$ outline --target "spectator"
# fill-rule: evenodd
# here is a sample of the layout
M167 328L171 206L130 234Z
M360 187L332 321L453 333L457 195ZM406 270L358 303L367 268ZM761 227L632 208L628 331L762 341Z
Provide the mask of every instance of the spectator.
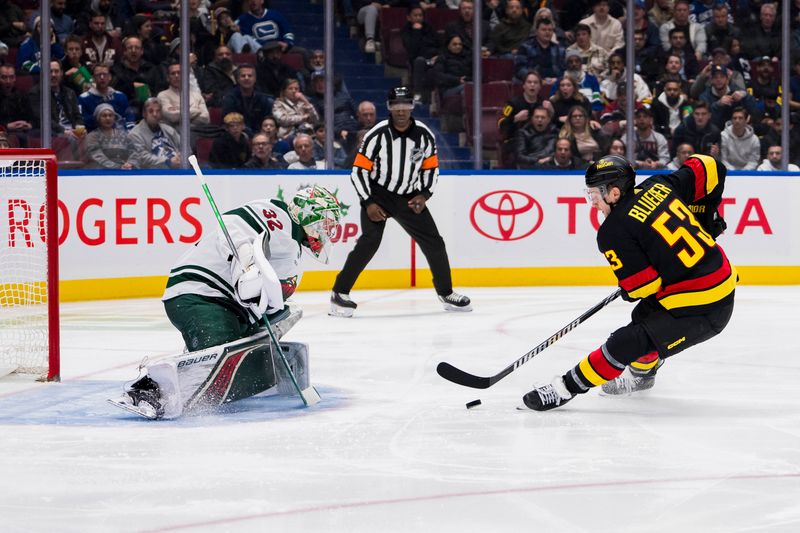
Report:
M703 60L707 50L706 33L703 25L689 21L690 9L690 4L689 0L676 0L674 4L672 20L661 25L659 29L661 42L664 50L667 51L675 47L671 40L671 30L676 29L682 30L687 37L687 41L691 45L696 60Z
M224 6L218 6L210 12L210 26L211 38L195 47L199 50L200 60L201 64L206 65L213 61L216 50L220 47L225 47L229 49L229 42L234 33L238 32L239 30L234 21L228 8Z
M552 118L554 112L552 104L549 100L541 98L541 76L535 72L529 72L524 79L521 95L512 97L503 107L498 123L502 142L503 160L513 164L515 155L514 144L517 131L530 121L535 107L542 106L549 112Z
M694 149L691 144L687 143L683 143L678 145L675 151L676 153L675 157L668 164L666 168L669 170L678 170L691 155L694 154Z
M82 45L83 51L83 62L87 64L90 68L99 63L104 64L111 68L120 55L120 47L119 40L106 30L106 15L94 11L90 16L88 26L89 30L85 35Z
M727 67L728 77L729 77L728 84L732 91L746 90L744 79L739 71L733 69L729 66L730 62L727 52L724 49L718 48L712 52L712 60L707 64L702 69L691 86L689 96L694 99L698 99L703 92L710 84L710 77L712 68L716 65Z
M634 120L634 156L636 168L653 170L665 168L670 160L668 141L664 136L653 129L653 118L651 110L645 106L641 106L635 111ZM627 143L624 136L622 141Z
M541 106L537 106L533 111L530 121L523 127L516 132L515 145L516 163L518 169L530 169L546 163L553 153L556 139L558 135L558 127L552 124L550 111Z
M376 108L373 102L364 100L359 104L357 112L357 120L359 127L356 135L347 137L348 144L346 148L348 153L347 163L346 167L351 167L356 155L358 149L366 133L376 124L377 120Z
M260 132L254 135L252 139L252 157L244 164L243 168L250 169L285 169L287 165L283 158L276 156L273 152L273 144L267 134Z
M707 42L707 49L712 50L716 50L717 48L728 49L733 38L740 38L741 34L740 30L729 21L729 6L725 3L715 3L713 7L711 20L705 25L705 29Z
M5 149L9 149L10 147L8 136L7 132L5 130L1 125L0 128L0 150Z
M555 143L553 156L547 158L545 162L538 166L538 168L548 170L578 170L585 169L587 165L581 158L574 155L573 145L568 138L558 138Z
M25 20L25 13L17 4L11 0L0 0L0 38L9 48L17 48L24 39L28 38L28 29Z
M667 50L662 52L662 60L670 55L677 55L681 60L682 65L681 76L689 82L693 82L700 70L698 61L696 57L696 52L692 45L688 41L686 31L682 28L673 28L669 33L669 46Z
M231 38L229 44L235 53L248 52L255 52L263 46L274 41L278 42L284 52L288 51L294 44L295 37L289 22L279 10L264 8L264 0L248 0L249 10L241 14L236 22L241 33L235 33Z
M375 38L380 9L389 3L388 0L351 0L353 8L356 10L358 23L363 26L365 38L364 52L371 54L376 52Z
M3 126L9 135L13 134L17 136L23 146L27 148L27 135L33 127L34 115L31 102L28 94L22 93L15 88L16 80L14 66L6 64L0 64L0 126Z
M126 129L119 126L120 118L110 104L101 103L93 109L93 122L97 127L86 136L85 148L90 168L119 169L128 170L136 168L138 163L138 151L129 137Z
M63 46L67 37L75 32L75 21L70 15L65 12L66 4L66 0L51 0L51 11L50 15L58 43Z
M654 101L652 107L655 130L668 138L672 137L673 133L683 120L691 111L691 107L689 103L688 98L681 90L681 80L674 78L667 80L664 84L664 91L660 93Z
M79 159L79 140L86 131L78 103L76 92L62 84L63 74L60 61L54 59L50 61L51 84L50 88L51 102L51 131L54 137L61 137L67 140L71 146L73 159ZM42 124L40 106L32 106L34 123L39 130ZM41 94L40 85L36 84L31 92L31 99L35 102L41 102Z
M436 89L441 97L457 96L464 92L464 83L472 79L472 57L465 51L461 36L453 35L448 39L445 51L439 56L431 71L431 77Z
M666 83L673 80L678 80L681 87L681 92L688 95L697 83L697 78L692 85L686 80L683 67L683 61L680 55L668 53L664 65L664 72L656 82L653 89L655 94L662 94ZM697 96L705 89L704 84ZM707 76L703 79L708 80ZM710 73L710 65L708 70Z
M125 94L134 115L139 115L143 102L163 89L164 84L160 69L154 64L144 59L142 41L138 36L129 36L124 39L122 60L114 65L111 70L114 88Z
M36 17L34 23L34 29L31 35L20 44L16 59L17 72L23 73L38 74L41 69L41 59L40 40L41 22L40 17ZM60 60L64 58L64 52L63 48L57 40L51 24L49 29L50 37L50 50L52 58Z
M599 129L592 128L589 123L589 114L585 107L575 106L570 109L567 119L559 132L559 138L569 139L572 145L571 153L581 158L584 162L589 163L597 160L608 152L610 138Z
M300 90L299 80L292 78L288 78L284 82L281 92L281 96L276 100L273 109L273 114L279 126L278 137L282 139L295 134L300 125L311 131L313 124L319 121L319 117L314 107Z
M711 79L710 84L700 96L700 99L708 104L711 110L713 124L722 129L730 118L734 107L743 106L752 115L756 110L756 103L753 96L742 90L732 91L728 84L729 79L727 67L714 65L711 70Z
M575 42L567 48L567 52L574 51L579 53L583 63L587 72L600 79L604 76L608 69L608 65L609 53L603 48L591 41L591 28L587 25L583 24L579 24L576 28L574 33L575 37Z
M687 143L695 147L697 153L711 156L716 158L720 156L720 129L712 123L709 106L704 100L696 103L691 115L685 118L682 124L675 129L673 136L673 146L676 147L683 143Z
M761 5L758 23L748 28L748 31L743 35L742 52L745 58L752 59L765 56L772 57L778 57L781 53L782 42L781 39L781 27L776 23L777 17L777 4L765 2Z
M620 53L613 53L609 59L609 70L607 74L600 84L601 94L608 100L614 100L618 98L618 92L617 87L620 82L626 80L626 71L624 59ZM649 88L646 83L639 74L633 73L634 85L634 94L636 102L643 102L648 103L652 100L652 95Z
M182 113L188 112L186 108L181 108L181 63L172 63L167 68L167 72L169 87L157 94L161 109L159 113L165 122L172 127L179 127ZM191 127L209 124L209 112L201 93L190 87L188 113Z
M288 170L323 170L326 162L315 159L313 144L311 136L303 133L299 133L294 137L293 144L294 150L297 156L297 160L292 163L288 166Z
M655 55L661 46L659 27L650 21L647 15L646 6L644 0L635 0L634 5L634 32L642 32L643 40L643 44L641 48L643 55L648 56Z
M256 77L256 68L250 64L241 64L236 72L237 85L225 94L222 101L222 111L225 116L231 113L238 113L243 116L248 135L259 130L263 119L267 116L273 114L273 99L266 94L255 89Z
M745 108L738 107L733 110L730 120L721 134L721 161L730 170L752 170L758 166L760 155L760 142L749 123L751 117Z
M431 25L424 20L424 14L421 7L413 5L408 9L407 21L400 32L404 48L411 68L410 72L415 102L421 101L423 92L429 89L426 79L426 75L429 68L435 62L440 46L438 35Z
M591 5L592 11L592 15L579 22L591 28L591 36L592 42L611 54L621 48L624 44L624 40L622 24L616 19L609 15L609 0L593 0Z
M589 101L578 89L576 81L570 76L565 76L559 81L557 90L550 98L553 108L556 124L561 125L565 123L568 115L573 107L578 106L583 107L588 117L591 116L591 105Z
M130 130L134 125L135 119L133 113L129 111L128 100L124 93L116 90L110 86L111 76L109 67L102 63L95 63L92 69L92 74L96 85L80 95L78 99L84 123L89 132L96 128L94 111L97 106L102 103L110 103L123 126Z
M153 65L160 65L167 57L169 53L168 47L162 41L160 35L154 33L152 21L148 15L136 14L130 21L125 32L126 39L123 39L123 45L131 37L137 37L142 48L142 58L147 62Z
M634 48L635 72L641 75L642 77L649 86L653 86L656 82L662 70L662 50L659 41L659 46L655 47L646 47L646 35L644 30L636 29L634 33ZM625 46L620 53L625 53Z
M314 126L314 135L312 139L313 153L313 158L322 163L322 167L326 168L325 131L325 124L320 122ZM333 168L338 169L346 168L347 158L347 154L341 144L334 140Z
M655 0L653 3L651 8L648 12L648 16L650 20L655 26L660 28L662 25L672 20L673 14L673 0Z
M107 33L116 40L120 39L123 35L121 30L125 23L134 13L124 13L120 8L123 2L115 2L112 0L91 0L87 10L84 1L80 11L76 18L76 27L75 32L79 35L85 35L91 32L92 19L96 13L103 15L103 26L102 31Z
M236 86L236 68L232 60L232 51L226 46L219 46L215 51L214 60L202 69L199 81L201 92L206 103L207 107L221 107L223 96Z
M501 2L501 0L483 0L482 17L489 25L491 32L502 20L505 13L505 7Z
M626 147L624 142L620 138L614 137L611 141L608 151L608 155L616 155L624 157L626 156Z
M574 51L568 51L566 54L566 64L567 68L564 76L572 78L576 82L578 91L584 96L591 106L591 111L599 113L604 107L600 97L600 86L597 78L589 73L585 72L580 55Z
M528 37L532 25L527 21L523 15L522 4L520 0L507 0L505 11L505 17L495 26L490 31L489 46L489 50L495 57L505 57L513 59L519 48Z
M334 117L333 122L335 138L344 142L349 135L356 135L358 128L358 124L355 117L356 110L351 97L342 80L336 77L333 84L334 88L333 100L334 108ZM325 70L315 71L312 76L311 91L308 97L320 118L324 117L325 77Z
M69 35L65 41L65 56L63 61L64 77L64 83L77 94L80 94L92 87L93 79L89 67L82 62L82 39L75 35Z
M782 145L773 145L768 147L767 156L757 168L760 171L779 171L783 170L782 165ZM787 169L789 171L798 172L800 169L796 164L789 163Z
M289 78L294 78L302 81L297 71L283 62L282 59L284 52L278 43L274 42L266 45L258 52L257 75L257 89L267 94L273 98L279 97L281 88L284 81ZM304 85L301 83L301 90Z
M458 5L459 17L455 20L448 23L445 28L445 42L450 44L452 37L456 36L460 37L464 53L470 58L472 54L474 19L474 0L461 0ZM489 51L488 46L490 31L488 22L482 19L480 34L482 38L481 47L481 53L482 57L489 57Z
M764 56L753 60L755 67L755 74L752 78L750 84L750 93L756 100L763 100L767 98L776 99L778 95L783 93L778 77L780 73L776 77L771 58Z
M627 119L626 101L627 100L624 80L618 84L618 88L617 92L618 96L617 100L609 101L600 115L600 122L604 133L610 137L618 137L623 134L626 127Z
M220 136L214 139L209 160L212 167L217 168L242 168L247 161L251 158L251 149L250 142L244 131L245 125L244 118L239 112L230 112L225 115L223 119L225 127L225 132Z
M273 154L281 157L292 149L290 145L285 139L279 139L277 135L278 131L278 127L277 122L273 116L266 116L262 122L260 133L264 133L268 138L270 142Z
M171 169L180 168L181 164L180 149L180 135L172 126L161 122L162 116L162 106L159 99L152 97L145 101L142 112L143 118L130 132L130 138L138 152L140 168L167 168Z
M520 45L515 58L515 66L516 76L519 80L523 80L529 71L537 71L542 77L544 82L550 84L555 82L557 78L561 77L565 69L565 64L564 60L565 52L564 48L552 41L555 26L551 18L541 18L536 22L535 35L531 38L526 40Z

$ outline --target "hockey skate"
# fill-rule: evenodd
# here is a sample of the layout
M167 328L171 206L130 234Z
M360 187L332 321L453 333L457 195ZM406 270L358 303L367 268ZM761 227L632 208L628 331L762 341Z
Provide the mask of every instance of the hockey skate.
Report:
M330 316L351 317L357 307L357 304L351 300L348 294L333 292L332 290L331 295L331 305L329 313Z
M646 373L635 373L630 368L626 368L625 372L613 380L604 383L601 387L602 393L606 395L628 395L632 393L650 389L654 386L657 367Z
M139 415L145 418L152 420L161 418L164 414L164 409L161 402L158 384L146 375L131 385L129 389L125 391L119 399L108 399L108 402L120 408Z
M455 292L452 292L446 296L439 295L438 297L443 306L445 311L454 311L467 312L472 311L471 302L469 298L463 295L461 295Z
M550 384L544 385L536 388L524 395L523 400L525 406L532 410L539 411L543 411L550 410L563 405L574 397L567 389L561 376L556 376Z

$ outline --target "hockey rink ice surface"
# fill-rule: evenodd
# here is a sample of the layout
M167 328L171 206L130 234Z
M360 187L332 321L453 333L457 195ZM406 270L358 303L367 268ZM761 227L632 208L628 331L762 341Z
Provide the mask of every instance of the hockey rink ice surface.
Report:
M38 384L13 376L0 380L0 532L282 531L291 532L800 532L800 310L800 287L739 287L733 319L724 333L667 361L653 390L627 397L602 397L595 390L554 411L542 413L515 409L534 382L546 382L575 364L629 318L633 305L619 299L488 390L472 390L444 381L434 370L442 359L475 374L494 375L613 291L612 287L464 289L475 305L473 313L443 313L432 289L352 292L359 306L355 319L328 317L328 293L302 292L294 296L306 315L285 339L310 343L311 375L323 402L306 410L298 397L257 397L229 405L223 412L171 421L145 421L104 402L121 393L123 381L135 378L138 361L181 351L183 342L168 322L157 299L71 303L62 305L62 383ZM477 398L483 404L468 411L464 404Z

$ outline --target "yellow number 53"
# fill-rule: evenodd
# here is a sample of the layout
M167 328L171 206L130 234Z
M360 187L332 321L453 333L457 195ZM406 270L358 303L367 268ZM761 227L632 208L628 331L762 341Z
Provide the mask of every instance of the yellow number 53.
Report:
M678 251L677 256L687 268L693 267L706 253L698 238L710 248L715 246L715 241L702 227L688 208L680 200L676 199L669 204L669 211L665 211L652 223L653 227L671 247L680 241L684 241L685 246ZM685 226L679 226L671 231L666 225L673 215L682 221L688 219L690 224L697 229L696 236L691 233Z

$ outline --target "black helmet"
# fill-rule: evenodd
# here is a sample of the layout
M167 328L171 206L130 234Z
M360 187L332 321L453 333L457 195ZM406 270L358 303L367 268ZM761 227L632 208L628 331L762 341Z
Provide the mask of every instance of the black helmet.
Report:
M409 88L404 86L402 86L391 89L388 93L387 105L390 106L395 103L409 103L413 104L414 101L412 92Z
M585 178L586 187L598 187L604 185L612 185L618 187L623 195L633 189L635 182L635 172L631 164L626 158L616 155L610 155L602 158L590 165L586 171Z

